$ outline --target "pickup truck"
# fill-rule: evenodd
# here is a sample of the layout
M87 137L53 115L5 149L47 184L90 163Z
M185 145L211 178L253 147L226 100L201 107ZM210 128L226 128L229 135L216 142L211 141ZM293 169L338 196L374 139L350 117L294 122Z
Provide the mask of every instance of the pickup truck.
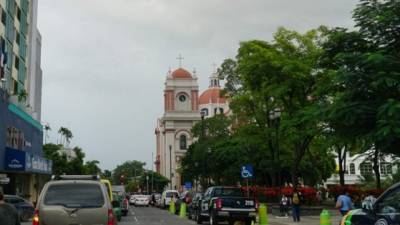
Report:
M208 218L210 225L217 225L223 221L228 221L230 225L234 224L237 221L244 221L246 225L251 225L252 221L255 221L256 217L256 212L257 208L256 203L254 199L245 197L245 196L241 188L235 187L214 186L207 189L203 197L200 202L200 207L197 212L195 217L197 224L200 224Z

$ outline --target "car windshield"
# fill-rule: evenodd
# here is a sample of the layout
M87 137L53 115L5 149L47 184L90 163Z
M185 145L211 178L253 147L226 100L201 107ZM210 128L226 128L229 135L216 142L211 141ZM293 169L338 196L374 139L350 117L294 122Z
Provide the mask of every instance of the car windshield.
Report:
M222 196L238 197L242 197L244 196L242 190L238 188L219 188L215 190L215 196L219 196L224 197Z
M100 185L94 184L56 184L49 187L44 198L44 205L61 205L68 208L91 208L100 207L104 205L104 200L102 192Z

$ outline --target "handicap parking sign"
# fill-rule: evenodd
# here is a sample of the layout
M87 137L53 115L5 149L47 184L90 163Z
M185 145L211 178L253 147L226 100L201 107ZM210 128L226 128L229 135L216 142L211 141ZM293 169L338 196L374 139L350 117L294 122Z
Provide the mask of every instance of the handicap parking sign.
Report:
M253 176L253 166L251 165L243 165L241 168L241 177L244 178L252 178Z

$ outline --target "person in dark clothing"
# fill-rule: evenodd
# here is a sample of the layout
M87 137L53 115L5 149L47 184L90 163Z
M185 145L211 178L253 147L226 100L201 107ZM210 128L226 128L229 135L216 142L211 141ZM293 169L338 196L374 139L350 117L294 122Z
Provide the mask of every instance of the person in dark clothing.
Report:
M20 223L18 213L16 209L13 205L9 204L4 201L4 195L1 189L0 190L0 217L1 225L20 225Z

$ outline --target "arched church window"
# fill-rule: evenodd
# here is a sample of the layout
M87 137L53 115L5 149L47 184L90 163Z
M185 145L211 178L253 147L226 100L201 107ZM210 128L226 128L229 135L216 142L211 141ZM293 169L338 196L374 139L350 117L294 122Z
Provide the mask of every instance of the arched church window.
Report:
M219 108L220 114L223 114L224 113L224 109L223 108Z
M180 150L186 150L187 148L187 139L185 135L181 135L180 138Z
M350 163L350 174L355 174L355 164L354 163Z
M205 108L201 109L201 111L202 115L207 116L208 116L209 113L207 108Z

